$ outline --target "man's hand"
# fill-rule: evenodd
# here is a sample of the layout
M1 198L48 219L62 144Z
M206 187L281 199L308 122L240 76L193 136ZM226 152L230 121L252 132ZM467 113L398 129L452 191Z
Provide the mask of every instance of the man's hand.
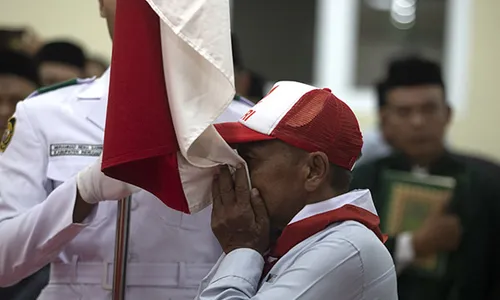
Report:
M84 201L90 204L95 204L101 201L108 200L120 200L140 190L134 186L114 179L106 176L101 171L102 155L96 161L78 174L77 179L77 185L79 194Z
M215 177L212 186L213 207L212 216L212 229L220 244L226 254L238 248L250 248L255 250L262 254L269 249L269 241L270 225L269 218L265 204L256 189L249 190L247 175L244 166L239 166L236 171L234 181L228 167L225 166L221 168L220 174Z
M459 218L455 215L447 213L446 212L447 203L441 206L439 210L430 215L419 230L415 231L413 237L413 242L415 253L417 257L423 257L440 252L447 252L456 250L460 244L462 231Z

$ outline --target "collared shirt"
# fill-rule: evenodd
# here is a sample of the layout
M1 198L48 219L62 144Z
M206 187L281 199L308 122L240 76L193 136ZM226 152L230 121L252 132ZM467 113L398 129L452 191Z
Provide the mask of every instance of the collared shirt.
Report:
M455 153L448 150L438 159L429 165L427 170L430 175L453 177L457 182L455 192L449 202L447 211L459 218L463 230L459 251L450 252L446 265L444 277L423 276L419 273L410 270L402 272L398 278L399 299L452 300L487 299L499 299L495 293L500 276L500 243L497 237L500 236L500 190L497 185L500 180L500 166L491 162L477 157ZM412 172L412 162L404 155L400 153L395 154L358 167L354 170L352 188L368 188L372 192L376 206L379 211L387 211L388 204L384 196L384 186L380 180L382 172L388 169L407 172ZM401 243L402 234L388 239L386 245L398 265L398 257L407 251L401 248ZM402 270L404 266L400 256L398 268Z
M252 299L256 300L285 299L325 299L346 300L363 299L372 300L376 299L391 300L397 299L396 282L396 274L390 254L374 233L359 223L352 220L334 224L296 245L277 262L262 282L260 280L264 264L263 256L251 249L237 249L221 257L216 265L202 283L197 300L235 300ZM349 198L355 201L362 198L371 197L367 190L352 192L329 200L306 206L292 221L326 211Z
M84 81L39 95L18 103L16 113L16 127L10 143L0 158L0 287L14 284L47 264L52 263L49 286L42 292L41 299L76 299L84 295L92 299L109 299L114 252L117 205L115 201L104 201L99 203L93 213L81 224L74 224L72 218L77 189L75 175L97 159L102 149L106 117L109 71L99 79ZM132 299L155 299L195 297L198 286L203 277L207 274L222 252L210 228L210 207L194 215L187 215L169 208L147 191L140 191L132 197L127 279L129 284L126 295ZM229 116L235 122L245 113L238 114L231 104Z

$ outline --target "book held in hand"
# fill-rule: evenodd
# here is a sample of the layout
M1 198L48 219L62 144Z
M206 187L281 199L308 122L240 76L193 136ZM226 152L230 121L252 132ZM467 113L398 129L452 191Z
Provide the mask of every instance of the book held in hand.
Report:
M446 177L430 175L419 175L408 172L385 170L382 174L383 187L381 196L384 198L385 208L382 213L381 222L383 232L391 236L404 232L417 230L421 227L428 216L440 208L444 203L449 201L453 195L456 184L456 180L451 177ZM445 272L447 258L447 254L436 254L425 258L415 261L409 270L425 275L440 277Z

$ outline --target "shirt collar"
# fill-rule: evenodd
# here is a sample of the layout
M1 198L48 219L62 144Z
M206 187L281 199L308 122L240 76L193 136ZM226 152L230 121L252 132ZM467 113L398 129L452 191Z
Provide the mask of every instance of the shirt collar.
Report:
M339 208L343 206L348 204L360 207L376 215L377 213L372 198L370 191L366 189L361 190L355 190L327 200L307 205L300 211L295 216L290 222L289 225L309 217L316 215Z
M103 74L101 77L96 80L93 84L89 85L89 87L81 92L77 96L79 100L86 100L99 99L103 98L103 97L107 91L109 86L110 76L110 68L108 68Z

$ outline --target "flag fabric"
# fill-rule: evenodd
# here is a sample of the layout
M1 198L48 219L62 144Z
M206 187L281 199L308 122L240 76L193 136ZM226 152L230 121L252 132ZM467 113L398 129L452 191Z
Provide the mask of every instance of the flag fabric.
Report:
M210 188L216 165L224 163L234 165L243 161L224 141L211 125L232 101L234 94L234 81L230 37L229 0L118 0L113 39L113 48L103 153L102 170L106 175L132 184L150 192L171 208L188 213L193 213L206 207L211 201Z

